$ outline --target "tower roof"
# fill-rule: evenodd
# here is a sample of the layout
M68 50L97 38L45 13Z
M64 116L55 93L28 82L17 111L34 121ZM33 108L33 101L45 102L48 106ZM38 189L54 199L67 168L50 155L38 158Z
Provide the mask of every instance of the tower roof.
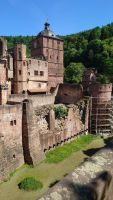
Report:
M44 30L40 32L39 32L38 36L44 36L51 37L59 39L61 38L58 38L54 32L50 29L50 25L47 21L44 25Z

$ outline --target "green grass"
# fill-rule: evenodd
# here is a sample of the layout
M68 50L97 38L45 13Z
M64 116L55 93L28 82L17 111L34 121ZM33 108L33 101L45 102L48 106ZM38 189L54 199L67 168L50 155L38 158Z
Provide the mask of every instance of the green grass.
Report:
M0 200L35 200L41 196L53 185L58 181L59 181L65 177L65 176L71 172L79 165L84 161L84 159L88 157L82 150L72 152L69 157L56 164L57 163L49 163L44 161L34 167L30 167L26 165L23 166L16 171L12 177L8 181L1 184L0 187ZM20 190L18 186L18 185L22 180L26 178L27 177L33 177L37 180L41 180L40 181L43 185L43 187L39 190L34 191L30 191ZM88 140L86 147L83 147L84 150L86 150L103 147L105 145L103 139L99 137L94 137L94 139L87 139L91 136L88 135L88 137L85 137L84 141ZM80 142L83 142L79 139L77 140L74 141L76 142L80 141L79 142L78 146L80 146Z
M95 139L97 138L96 136L89 134L90 135L85 136L87 135L82 136L79 138L71 142L66 144L63 146L58 147L55 149L46 153L46 158L45 162L52 163L58 163L69 157L72 153L76 152L84 148Z
M21 189L29 191L34 191L42 188L43 186L43 184L39 181L32 177L27 177L24 179L18 184L20 190Z

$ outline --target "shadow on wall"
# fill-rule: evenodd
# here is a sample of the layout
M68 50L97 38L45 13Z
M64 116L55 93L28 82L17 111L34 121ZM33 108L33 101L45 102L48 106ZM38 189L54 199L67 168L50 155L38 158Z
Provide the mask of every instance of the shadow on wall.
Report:
M75 200L73 199L82 200L112 200L113 198L113 192L112 188L113 184L113 179L111 175L111 174L106 171L105 171L101 173L93 180L93 181L86 185L82 185L70 183L68 183L68 186L71 190L73 194L73 195L72 199Z
M30 165L33 165L33 161L31 155L30 156L29 141L28 129L27 114L27 107L28 101L25 100L23 103L23 107L22 120L22 140L23 150L25 164L26 163Z

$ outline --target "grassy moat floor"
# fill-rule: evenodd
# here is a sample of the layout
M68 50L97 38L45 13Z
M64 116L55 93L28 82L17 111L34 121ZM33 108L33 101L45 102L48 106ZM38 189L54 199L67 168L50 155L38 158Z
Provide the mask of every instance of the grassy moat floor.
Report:
M35 167L33 168L30 167L26 165L23 166L14 173L8 181L1 184L0 185L0 200L35 200L39 197L50 188L51 185L60 180L64 177L71 172L79 165L88 157L86 153L85 152L90 149L96 152L96 150L100 149L100 148L105 146L104 140L102 138L94 136L89 135L87 136L82 136L82 137L71 142L46 153L46 159ZM34 191L30 192L18 189L18 183L25 178L30 176L34 177L43 183L43 188L39 191Z

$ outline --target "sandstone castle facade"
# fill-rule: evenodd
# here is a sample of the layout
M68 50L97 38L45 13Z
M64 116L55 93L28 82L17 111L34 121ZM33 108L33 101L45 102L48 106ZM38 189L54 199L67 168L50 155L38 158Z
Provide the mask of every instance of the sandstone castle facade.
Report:
M10 172L25 163L30 164L36 164L44 158L44 151L66 142L66 141L71 140L88 131L90 114L89 110L90 104L89 96L84 98L83 87L80 85L63 84L63 76L64 72L63 59L63 41L52 32L48 23L45 23L44 30L37 35L35 39L33 39L31 46L31 58L26 58L26 46L23 44L15 44L13 50L9 51L7 48L7 41L0 37L0 163L1 161L0 170L0 179L3 180L7 177ZM110 85L99 89L100 90L90 90L93 97L102 96L102 94L106 94L104 101L108 102L111 97L112 86ZM60 104L64 104L62 105L67 110L67 114L64 118L58 119L55 114L55 108ZM95 74L92 72L84 76L89 78L82 83L88 86L93 82L95 82ZM93 79L91 78L93 73Z

